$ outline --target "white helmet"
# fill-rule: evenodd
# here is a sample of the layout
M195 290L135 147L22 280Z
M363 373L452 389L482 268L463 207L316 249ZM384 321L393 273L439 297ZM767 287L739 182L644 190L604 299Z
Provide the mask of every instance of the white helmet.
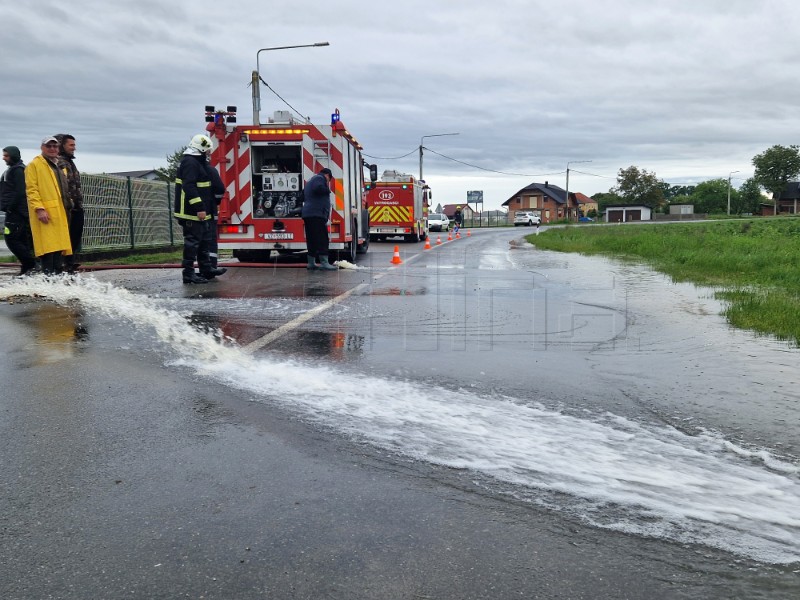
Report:
M202 134L198 134L193 137L189 145L189 147L198 151L201 153L209 153L212 149L212 143L209 137Z

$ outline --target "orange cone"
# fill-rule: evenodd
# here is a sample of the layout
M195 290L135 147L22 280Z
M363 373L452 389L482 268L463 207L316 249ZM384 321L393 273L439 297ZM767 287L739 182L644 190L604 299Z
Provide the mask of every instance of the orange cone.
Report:
M471 236L471 232L468 228L466 236L469 237Z
M429 236L426 236L425 247L424 245L424 250L428 250L431 249L430 239Z
M396 245L394 248L394 253L393 257L391 261L392 264L402 264L402 260L399 253L399 246Z
M441 245L442 244L441 237L442 236L437 236L436 246L437 245Z
M460 232L456 232L455 236L457 240L461 238Z
M452 241L453 239L452 235L449 230L448 233L447 241Z

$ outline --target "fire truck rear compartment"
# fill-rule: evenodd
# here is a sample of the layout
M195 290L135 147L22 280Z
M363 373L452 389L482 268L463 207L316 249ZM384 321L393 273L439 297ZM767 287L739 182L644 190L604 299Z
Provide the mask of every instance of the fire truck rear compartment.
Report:
M251 148L252 181L253 189L253 218L300 218L303 200L302 157L301 143L283 142L271 142L263 144L254 143Z

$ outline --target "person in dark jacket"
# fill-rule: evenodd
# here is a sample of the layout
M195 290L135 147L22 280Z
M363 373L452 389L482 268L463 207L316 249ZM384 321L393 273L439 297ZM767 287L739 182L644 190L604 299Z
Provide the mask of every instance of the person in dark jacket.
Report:
M54 136L60 142L59 155L57 161L58 167L64 172L67 183L67 194L72 203L67 213L69 224L69 233L73 254L64 257L64 267L67 272L74 273L80 265L76 261L76 255L81 249L84 224L84 213L80 174L74 162L76 143L74 136L61 133Z
M217 219L218 209L220 203L224 195L225 187L217 169L207 162L206 167L211 180L211 187L214 198L212 205L212 217L210 226L211 232L211 238L209 246L209 252L212 276L218 276L224 274L228 270L218 266L218 233L217 229L218 225Z
M183 229L184 247L182 265L183 270L182 277L184 283L203 284L216 276L210 255L213 242L211 238L212 215L215 211L215 200L212 188L212 177L206 154L212 150L211 140L203 134L198 134L192 138L177 169L175 185L174 215ZM195 260L198 264L199 274L194 271Z
M303 189L304 199L301 215L303 219L308 253L308 269L338 270L338 267L329 263L329 248L328 225L331 216L330 183L333 178L331 169L324 168L308 180ZM315 265L317 257L320 262L320 266Z
M5 242L8 248L21 263L20 275L30 274L35 270L36 263L33 251L33 241L30 224L25 181L25 166L22 160L19 148L15 146L3 147L3 159L9 168L0 177L0 207L6 213L4 230Z

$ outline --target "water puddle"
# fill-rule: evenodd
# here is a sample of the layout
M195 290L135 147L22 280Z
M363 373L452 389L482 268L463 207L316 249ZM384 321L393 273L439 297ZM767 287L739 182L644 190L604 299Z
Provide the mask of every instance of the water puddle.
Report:
M658 423L637 422L611 413L576 415L548 408L528 398L489 395L345 372L332 367L246 353L220 330L202 331L190 324L191 313L171 308L169 301L138 295L88 277L75 280L16 279L0 287L0 298L40 296L63 306L81 306L90 314L128 321L138 329L152 331L173 357L169 367L196 369L198 376L209 377L230 387L250 392L260 402L278 404L337 432L401 456L464 471L471 479L498 493L509 494L559 510L566 510L597 526L635 534L709 546L768 563L788 564L800 561L800 467L763 449L745 448L712 432L689 433ZM335 336L324 340L323 344L348 344Z

